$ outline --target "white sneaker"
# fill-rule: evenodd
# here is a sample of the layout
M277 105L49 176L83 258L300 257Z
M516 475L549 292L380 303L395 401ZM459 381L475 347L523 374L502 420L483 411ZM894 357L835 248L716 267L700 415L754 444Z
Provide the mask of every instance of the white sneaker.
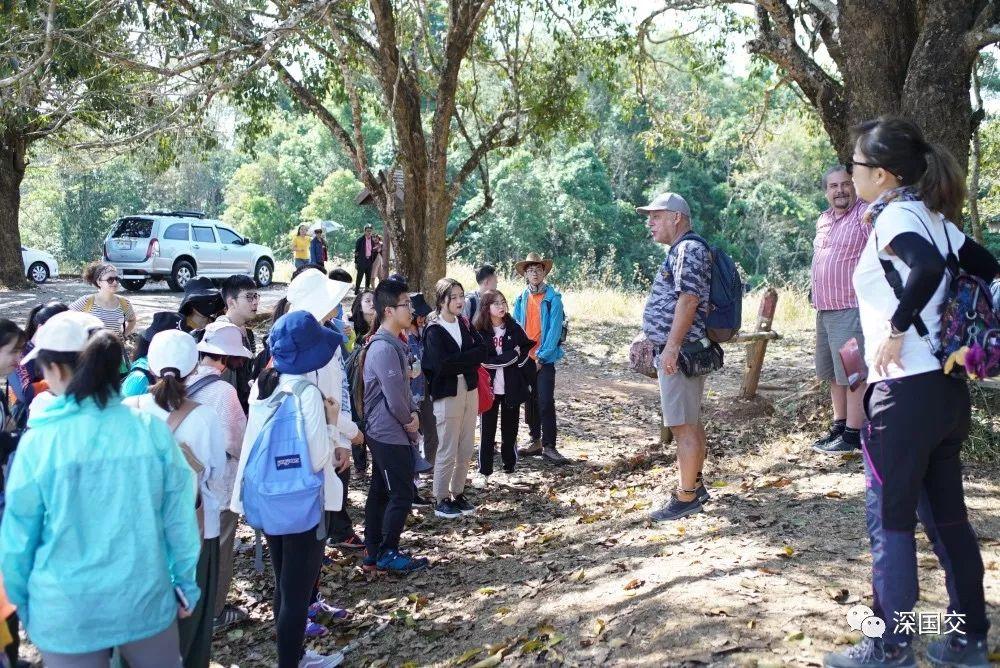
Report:
M311 650L307 650L297 666L300 668L334 668L341 665L344 661L344 655L338 651L331 655L321 655Z
M480 489L485 489L489 484L489 477L484 475L480 473L476 473L473 477L470 484L473 488Z

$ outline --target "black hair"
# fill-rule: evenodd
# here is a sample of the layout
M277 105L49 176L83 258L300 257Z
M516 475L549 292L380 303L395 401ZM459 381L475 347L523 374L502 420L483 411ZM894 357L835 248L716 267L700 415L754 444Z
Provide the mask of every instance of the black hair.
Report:
M348 283L352 283L353 279L349 272L343 269L338 268L331 270L328 274L328 278L335 281Z
M397 281L386 280L379 283L374 292L375 302L375 320L372 327L374 331L379 328L384 317L385 308L394 307L398 304L400 296L406 294L407 290L406 285Z
M32 308L28 315L27 326L25 330L25 336L26 340L30 341L40 326L55 314L69 310L68 305L57 300L53 300L43 304L39 304Z
M66 390L66 395L72 395L78 403L91 397L100 408L104 408L112 397L119 395L121 381L119 369L123 354L122 344L116 336L105 330L100 330L91 335L84 348L79 354L75 365L75 369ZM52 351L42 351L39 355L39 361L45 355Z
M481 284L485 280L490 277L496 275L496 271L494 266L487 264L483 264L476 272L476 278L477 284Z
M227 303L230 298L237 299L242 291L249 291L256 290L257 286L254 280L248 276L243 274L238 274L227 277L222 283L221 290L223 300Z
M147 356L150 343L151 342L147 340L142 336L140 336L135 339L136 343L132 355L132 359L138 359Z
M258 377L256 385L258 392L258 399L263 400L269 398L277 388L280 380L280 374L277 369L272 366L263 370Z
M5 348L13 342L17 342L16 345L23 346L26 340L25 334L16 323L7 319L0 319L0 348Z
M293 279L300 275L303 272L309 269L315 269L325 273L325 268L316 264L312 263L308 263L295 269L290 277Z
M228 356L219 354L199 351L199 360L206 358L206 357L214 361L219 362L226 364L228 360Z
M435 310L440 313L444 304L448 301L451 290L457 286L463 289L464 294L464 287L457 280L445 277L439 280L435 287Z
M852 129L855 145L868 160L897 177L903 185L916 187L924 204L931 210L939 212L952 221L959 221L966 196L965 178L960 167L952 154L940 145L926 142L920 128L910 121L898 117L884 116L874 120L863 122Z
M290 303L286 297L282 297L276 302L272 312L271 325L272 327L281 317L287 313L290 307Z
M370 327L364 316L362 309L362 303L364 295L369 293L374 295L374 291L366 289L356 296L352 304L351 313L351 321L355 330L357 340L362 340L364 336L375 329L375 327ZM375 320L378 320L377 307L376 312Z

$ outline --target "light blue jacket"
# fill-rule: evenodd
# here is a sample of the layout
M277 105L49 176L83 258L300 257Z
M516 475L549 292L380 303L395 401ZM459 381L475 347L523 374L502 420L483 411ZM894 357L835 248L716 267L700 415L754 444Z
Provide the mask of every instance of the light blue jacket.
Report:
M550 285L546 285L546 291L541 306L541 339L537 354L538 361L544 364L554 364L563 358L565 353L559 343L561 336L565 314L560 293ZM530 292L526 288L515 300L513 308L513 317L523 329L526 324L526 311Z
M6 508L0 528L0 563L7 592L34 644L44 651L63 653L91 652L149 637L166 629L176 617L177 605L173 588L178 584L192 608L200 597L195 575L201 545L195 512L195 477L164 421L128 408L116 396L102 411L91 398L80 402L62 395L31 416L11 468L7 484Z
M148 358L144 356L135 360L132 364L130 373L122 380L121 389L121 394L123 398L138 396L148 393L150 384L148 376L138 369L144 369L149 372Z

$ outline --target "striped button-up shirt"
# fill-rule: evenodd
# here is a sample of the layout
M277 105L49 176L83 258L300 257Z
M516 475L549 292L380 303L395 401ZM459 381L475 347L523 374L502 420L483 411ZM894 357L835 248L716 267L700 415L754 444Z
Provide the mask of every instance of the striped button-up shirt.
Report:
M852 283L853 273L869 236L870 227L864 224L862 218L869 204L858 198L853 206L838 217L832 208L822 213L817 222L812 269L812 297L814 307L818 310L839 310L859 307Z

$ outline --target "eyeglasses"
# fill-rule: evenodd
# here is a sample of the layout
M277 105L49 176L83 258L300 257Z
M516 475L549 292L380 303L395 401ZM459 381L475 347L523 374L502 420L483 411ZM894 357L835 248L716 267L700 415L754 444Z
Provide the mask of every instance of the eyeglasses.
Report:
M404 307L409 309L412 311L413 309L412 304L409 302L405 303L402 303L391 306L388 308L404 308Z
M258 301L260 298L260 293L243 293L243 297L244 296L248 302Z
M108 284L113 284L118 283L119 279L117 276L111 276L104 279Z
M846 170L849 175L852 175L855 166L860 166L867 167L872 169L879 168L884 168L879 164L869 163L850 160L845 163Z

